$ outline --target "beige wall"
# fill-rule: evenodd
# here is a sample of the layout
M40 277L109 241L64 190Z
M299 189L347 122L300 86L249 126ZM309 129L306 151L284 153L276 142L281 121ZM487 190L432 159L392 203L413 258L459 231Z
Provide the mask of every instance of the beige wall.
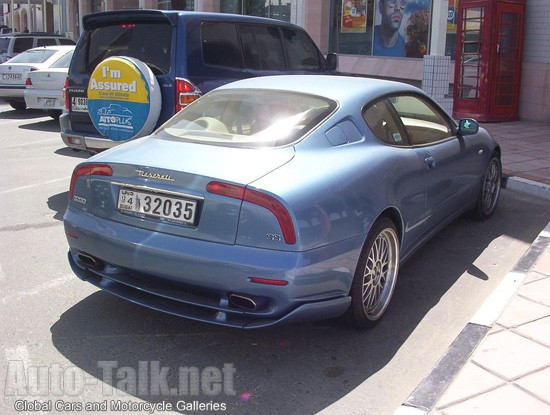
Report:
M522 66L522 72L519 113L520 119L525 120L550 122L550 64L544 63L534 63L524 62Z

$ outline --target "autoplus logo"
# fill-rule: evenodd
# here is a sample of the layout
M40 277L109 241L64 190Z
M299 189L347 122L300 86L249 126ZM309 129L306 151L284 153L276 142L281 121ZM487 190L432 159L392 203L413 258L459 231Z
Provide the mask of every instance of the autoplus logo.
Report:
M121 57L113 57L105 60L98 65L91 75L88 88L88 110L93 123L100 133L112 140L123 141L136 137L144 127L151 109L150 94L150 84L144 75L142 68L131 58Z

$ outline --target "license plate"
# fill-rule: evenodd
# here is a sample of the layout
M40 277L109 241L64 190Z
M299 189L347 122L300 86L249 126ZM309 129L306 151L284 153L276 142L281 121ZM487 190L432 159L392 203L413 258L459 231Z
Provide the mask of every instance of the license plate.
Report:
M21 80L22 78L22 74L18 73L16 74L3 74L2 77L3 80Z
M74 112L88 112L88 99L84 97L73 97L75 96L71 97L71 110Z
M127 189L120 189L117 204L117 208L122 212L135 214L141 216L147 216L180 224L194 224L197 204L196 200L191 200L164 194L150 193Z
M44 103L45 107L54 107L55 105L55 99L45 99Z

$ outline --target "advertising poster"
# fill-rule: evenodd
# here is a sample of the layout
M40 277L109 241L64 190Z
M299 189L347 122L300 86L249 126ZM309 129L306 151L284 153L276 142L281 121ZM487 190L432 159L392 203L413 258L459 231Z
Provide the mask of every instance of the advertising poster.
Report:
M380 56L405 57L422 58L428 51L428 47L431 18L431 0L375 0L375 7L374 25L373 34L373 56Z
M447 29L447 33L457 34L457 14L456 16L458 5L458 0L449 0L448 5Z
M342 12L341 33L366 33L367 0L342 0Z

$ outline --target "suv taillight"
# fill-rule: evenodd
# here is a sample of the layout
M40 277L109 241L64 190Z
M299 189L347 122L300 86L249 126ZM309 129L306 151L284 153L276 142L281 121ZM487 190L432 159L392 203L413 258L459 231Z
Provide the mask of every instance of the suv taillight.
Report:
M33 87L32 81L31 81L30 77L27 77L26 80L25 84L27 88L32 87Z
M178 112L185 107L199 98L202 94L199 88L186 79L180 78L176 78L176 101L175 112Z
M69 79L67 76L66 78L63 89L63 96L65 103L65 107L68 112L69 110L69 95L67 90L69 86Z

